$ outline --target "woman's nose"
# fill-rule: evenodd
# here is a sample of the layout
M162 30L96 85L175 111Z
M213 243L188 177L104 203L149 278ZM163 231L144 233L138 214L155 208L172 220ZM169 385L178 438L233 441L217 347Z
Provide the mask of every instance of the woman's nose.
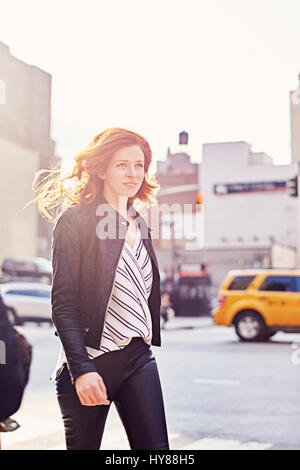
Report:
M134 166L132 167L128 167L128 175L133 176L137 175L136 174L136 170Z

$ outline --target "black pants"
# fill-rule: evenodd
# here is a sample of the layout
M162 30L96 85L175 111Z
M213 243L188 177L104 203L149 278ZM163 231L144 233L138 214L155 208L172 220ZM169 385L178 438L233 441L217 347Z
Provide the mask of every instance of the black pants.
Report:
M156 361L151 349L142 338L133 338L129 344L123 349L102 354L93 360L97 370L102 377L107 390L107 396L110 401L114 402L126 432L131 450L144 450L169 449L166 421L161 386ZM68 450L76 450L99 449L110 405L85 406L81 404L76 392L75 387L71 381L66 364L63 370L56 380L56 392L65 428L66 446Z

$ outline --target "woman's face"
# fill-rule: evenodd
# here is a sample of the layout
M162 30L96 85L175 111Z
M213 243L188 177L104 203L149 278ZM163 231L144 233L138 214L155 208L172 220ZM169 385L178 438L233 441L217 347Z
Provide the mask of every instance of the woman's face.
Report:
M129 198L134 196L139 190L143 182L145 173L144 164L144 153L138 145L134 145L122 148L115 152L104 174L99 176L104 180L104 194L114 198L117 196L125 196Z

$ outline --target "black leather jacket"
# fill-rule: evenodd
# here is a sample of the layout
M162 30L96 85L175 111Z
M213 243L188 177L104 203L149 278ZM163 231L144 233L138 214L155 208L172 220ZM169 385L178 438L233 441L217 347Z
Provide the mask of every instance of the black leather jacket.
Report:
M51 298L52 304L52 319L65 351L69 370L72 382L82 374L96 371L93 362L88 356L85 346L99 348L104 325L106 308L110 297L116 269L125 239L128 223L101 195L93 204L74 204L64 211L56 222L53 230L52 249L52 260L53 274ZM160 307L161 301L159 269L151 239L150 230L141 215L131 207L138 221L144 243L152 261L153 273L153 286L148 302L152 320L152 345L161 346L160 325ZM105 227L113 231L113 238L99 238Z

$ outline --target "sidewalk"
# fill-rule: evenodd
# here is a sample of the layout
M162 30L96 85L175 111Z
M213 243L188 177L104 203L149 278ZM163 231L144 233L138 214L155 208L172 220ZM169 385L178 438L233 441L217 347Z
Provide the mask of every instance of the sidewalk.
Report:
M174 318L168 321L165 325L165 330L184 329L196 328L213 326L214 324L213 318L210 316L197 316L199 317L191 316L180 316L176 317L176 315Z

